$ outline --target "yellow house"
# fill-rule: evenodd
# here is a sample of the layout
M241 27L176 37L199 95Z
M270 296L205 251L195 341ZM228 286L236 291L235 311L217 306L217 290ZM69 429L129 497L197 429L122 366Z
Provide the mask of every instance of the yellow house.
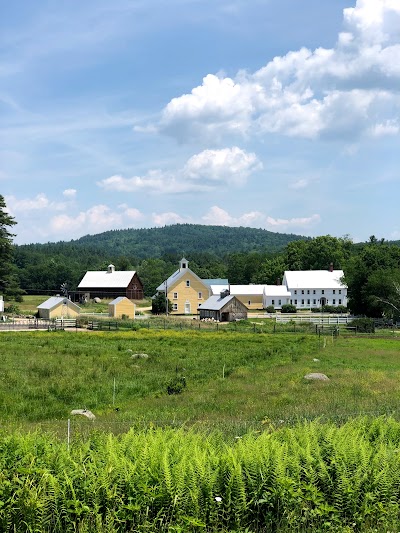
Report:
M197 314L199 305L208 299L212 294L211 287L203 280L196 275L188 266L188 261L184 258L182 258L179 265L179 269L166 280L157 288L157 292L164 292L173 305L172 314Z
M37 307L39 317L44 319L63 318L76 318L80 313L80 307L66 297L61 297L57 296L55 297L51 297Z
M125 297L118 297L109 303L109 316L115 318L122 318L123 316L127 318L134 319L135 317L135 305L132 301Z

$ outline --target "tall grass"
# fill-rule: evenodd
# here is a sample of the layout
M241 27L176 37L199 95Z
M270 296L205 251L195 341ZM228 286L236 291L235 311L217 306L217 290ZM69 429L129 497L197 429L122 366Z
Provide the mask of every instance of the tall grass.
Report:
M190 531L244 531L255 532L288 531L397 531L400 525L400 424L390 418L360 418L340 426L316 422L301 424L289 429L270 426L261 435L249 434L230 443L217 434L206 436L193 431L156 429L139 432L131 431L118 437L99 433L88 440L77 440L69 452L64 444L43 434L0 436L0 530L6 532L25 531L61 532Z
M325 349L315 335L269 335L222 331L215 333L140 330L136 332L102 332L86 333L64 332L0 333L0 401L2 425L11 428L19 427L31 430L39 425L64 432L70 410L87 407L98 416L90 428L124 433L133 424L144 428L151 423L160 426L196 425L207 431L220 428L233 435L240 435L251 429L260 430L263 422L283 420L289 426L300 419L316 419L342 421L359 414L396 414L400 399L398 384L400 377L400 364L398 356L398 341L342 338L327 341ZM177 376L185 376L187 387L180 395L167 395L168 383ZM330 379L329 383L307 382L303 377L310 372L324 372ZM145 353L149 358L136 358L136 353ZM74 420L74 427L83 425Z

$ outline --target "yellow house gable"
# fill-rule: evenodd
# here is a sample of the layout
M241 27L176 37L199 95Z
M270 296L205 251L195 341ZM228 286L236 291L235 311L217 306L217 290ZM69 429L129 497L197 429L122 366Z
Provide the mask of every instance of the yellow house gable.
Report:
M197 314L199 305L209 298L211 292L208 286L195 274L189 269L185 269L184 273L176 282L169 286L167 295L173 306L172 314Z

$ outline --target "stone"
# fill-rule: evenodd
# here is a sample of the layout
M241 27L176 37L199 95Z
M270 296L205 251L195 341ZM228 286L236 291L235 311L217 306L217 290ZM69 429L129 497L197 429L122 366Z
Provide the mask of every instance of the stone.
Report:
M304 379L311 380L329 381L329 379L325 374L321 373L310 373L306 375L305 374Z

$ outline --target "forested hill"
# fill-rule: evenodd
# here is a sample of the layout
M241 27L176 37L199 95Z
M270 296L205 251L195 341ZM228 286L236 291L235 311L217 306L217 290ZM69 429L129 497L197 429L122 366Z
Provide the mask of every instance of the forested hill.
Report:
M276 252L282 250L290 241L307 239L299 235L276 233L265 230L245 227L236 227L214 226L187 224L177 224L159 228L114 230L95 235L88 235L76 240L54 243L23 245L16 247L22 251L29 250L33 252L46 255L51 254L59 255L92 251L97 255L107 257L126 256L138 259L155 258L168 254L183 254L189 256L194 252L210 253L219 256L235 252Z

